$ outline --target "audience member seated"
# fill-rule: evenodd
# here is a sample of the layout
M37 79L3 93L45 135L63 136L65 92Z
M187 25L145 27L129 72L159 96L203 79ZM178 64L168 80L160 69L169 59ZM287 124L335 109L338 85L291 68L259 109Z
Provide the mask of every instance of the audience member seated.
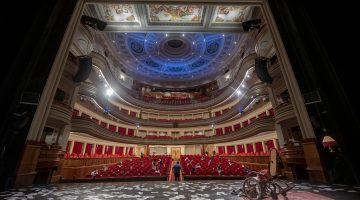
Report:
M221 164L220 162L217 166L217 171L219 175L221 174L222 170Z
M98 170L95 170L91 172L91 176L94 180L97 174L98 174Z
M195 166L195 169L201 168L200 162L199 164L198 162Z

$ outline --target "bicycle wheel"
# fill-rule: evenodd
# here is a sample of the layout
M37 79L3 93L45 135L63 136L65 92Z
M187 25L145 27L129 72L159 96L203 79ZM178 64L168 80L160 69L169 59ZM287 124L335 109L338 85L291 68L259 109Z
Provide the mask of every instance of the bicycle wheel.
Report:
M263 194L262 187L258 180L252 177L245 179L244 183L243 184L243 192L246 197L252 200L258 200L262 198Z
M276 189L277 187L279 191L275 191L279 194L283 195L285 197L287 192L293 188L294 186L294 184L290 182L285 182L287 181L277 179L272 181L275 186L276 184Z
M270 182L267 183L265 188L266 192L266 194L270 195L270 197L274 200L278 199L277 197L281 192L282 188L276 183L270 181Z

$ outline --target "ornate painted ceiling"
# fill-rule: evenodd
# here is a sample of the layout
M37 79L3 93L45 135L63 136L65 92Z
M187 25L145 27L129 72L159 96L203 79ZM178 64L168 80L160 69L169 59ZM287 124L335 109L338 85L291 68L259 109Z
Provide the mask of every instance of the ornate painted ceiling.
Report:
M107 22L107 26L105 31L143 31L155 31L192 32L226 32L230 31L235 32L240 32L243 30L241 24L245 21L253 18L260 10L258 6L252 5L236 5L232 6L214 5L178 5L136 4L111 4L94 3L85 5L84 13L98 19Z
M239 47L240 34L230 33L225 34L217 33L156 33L108 33L108 37L110 37L121 61L119 67L133 78L142 80L145 77L148 81L146 82L161 81L171 81L173 82L194 81L198 82L200 79L203 84L205 82L201 79L212 80L220 73L224 71L225 68L229 68L228 63L233 57L232 55L238 51Z
M114 62L117 68L132 78L144 83L167 87L186 87L208 83L223 75L228 70L236 67L246 38L241 25L244 21L251 19L258 11L258 7L250 5L227 6L215 5L183 5L107 4L94 3L85 5L84 14L108 22L106 27L102 33L102 43L110 48L112 56L116 57L117 62ZM118 69L112 71L117 74Z

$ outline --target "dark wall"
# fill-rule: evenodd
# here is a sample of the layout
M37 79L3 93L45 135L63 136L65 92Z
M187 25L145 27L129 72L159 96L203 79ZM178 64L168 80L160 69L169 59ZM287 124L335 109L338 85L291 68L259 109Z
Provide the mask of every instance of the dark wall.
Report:
M334 2L297 1L275 0L269 0L269 2L287 51L302 93L304 94L309 92L318 91L321 97L322 102L307 105L307 110L312 121L319 145L320 150L324 155L329 150L324 148L320 145L324 135L330 135L336 140L339 146L335 162L331 163L328 158L323 160L328 169L332 168L331 181L359 184L359 165L357 160L358 152L359 113L359 106L355 99L357 82L359 78L354 68L357 64L355 55L351 49L355 47L354 20L353 3L348 1Z
M25 92L40 95L44 87L54 59L62 39L66 27L71 16L77 0L65 1L58 0L54 1L39 0L41 1L10 1L5 8L17 15L20 20L16 20L8 16L4 18L2 24L5 35L3 38L8 45L3 59L6 60L7 65L2 67L1 91L3 95L1 100L2 104L2 108L0 126L0 151L0 191L12 187L17 167L33 116L35 112L37 105L19 103L21 95Z

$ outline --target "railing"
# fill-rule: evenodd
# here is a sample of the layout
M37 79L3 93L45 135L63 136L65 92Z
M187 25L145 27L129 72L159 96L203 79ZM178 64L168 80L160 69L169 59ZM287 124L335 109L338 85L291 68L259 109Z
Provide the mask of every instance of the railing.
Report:
M245 93L243 98L235 105L229 110L222 115L206 119L198 119L182 121L176 121L176 128L177 127L185 127L204 126L208 126L212 124L218 124L233 117L239 113L240 108L244 108L248 106L253 100L252 98L248 98L244 96L252 96L259 97L263 95L267 94L266 86L262 83L258 83L252 87ZM105 108L109 108L111 111L111 115L112 115L120 120L133 124L141 124L142 126L146 126L165 127L172 128L175 126L174 122L170 121L163 121L147 119L143 119L128 115L119 110L117 106L112 105L107 99L101 95L95 98L90 97L91 100L94 101L102 107Z
M84 178L94 170L96 169L100 169L107 165L112 164L119 163L120 161L135 158L133 157L115 157L113 158L68 158L64 159L63 165L60 173L63 179L73 179Z
M257 54L251 54L242 60L241 66L233 80L233 82L229 85L225 91L218 95L214 98L204 102L193 104L188 104L180 106L172 105L167 105L165 110L170 110L175 111L179 110L200 109L205 109L217 104L221 103L222 101L230 96L235 92L233 88L237 88L241 83L245 76L247 70L254 66L254 61ZM108 63L102 55L94 52L92 52L93 63L95 63L102 71L107 80L112 86L114 90L120 94L122 99L135 105L143 108L150 109L154 109L163 110L165 106L149 102L145 102L136 98L132 95L130 95L135 93L129 89L122 86L115 79L111 73L109 68Z
M269 164L269 155L260 155L254 156L256 155L250 156L239 156L235 155L233 156L222 156L223 158L228 159L232 161L241 163L246 166L254 170L258 170L267 169Z
M169 144L173 145L177 144L181 145L188 144L212 144L217 143L228 142L243 139L257 134L263 132L276 130L274 127L275 121L273 117L267 117L265 118L260 118L256 120L252 123L245 127L239 130L223 135L207 137L179 139L175 138L169 139L149 139L137 137L122 135L116 132L113 132L97 124L90 119L78 118L73 118L72 122L71 131L76 132L86 133L95 137L103 139L110 141L118 142L130 144L154 144L162 145Z
M276 123L280 123L286 120L296 118L296 117L293 106L292 105L290 102L285 102L279 105L274 109L275 111L275 119Z
M60 102L54 101L52 105L51 106L49 115L48 119L48 123L53 124L65 125L69 125L71 121L72 115L72 108L68 105Z

